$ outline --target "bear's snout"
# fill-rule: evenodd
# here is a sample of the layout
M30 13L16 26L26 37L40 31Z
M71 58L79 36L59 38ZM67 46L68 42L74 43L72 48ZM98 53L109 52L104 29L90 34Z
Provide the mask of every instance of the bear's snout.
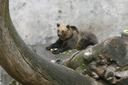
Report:
M58 34L58 38L59 37L62 35Z

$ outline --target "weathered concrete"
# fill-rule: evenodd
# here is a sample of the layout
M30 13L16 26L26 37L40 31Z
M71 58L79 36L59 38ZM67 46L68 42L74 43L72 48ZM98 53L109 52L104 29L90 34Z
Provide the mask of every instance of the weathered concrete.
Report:
M19 33L25 41L26 43L31 45L38 44L50 43L55 41L57 37L56 34L56 23L67 24L75 25L76 26L81 29L85 29L91 31L93 31L98 37L100 41L102 41L109 37L117 35L119 35L122 30L127 29L128 25L127 23L128 21L128 0L10 0L10 9L13 22Z

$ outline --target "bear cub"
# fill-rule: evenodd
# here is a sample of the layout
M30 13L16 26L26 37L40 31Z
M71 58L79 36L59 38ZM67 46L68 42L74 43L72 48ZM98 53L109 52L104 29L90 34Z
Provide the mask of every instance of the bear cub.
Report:
M48 47L45 48L48 50L56 48L58 49L51 52L54 54L58 54L60 53L68 50L71 49L83 50L84 49L88 47L86 46L93 45L94 45L98 43L97 37L92 33L90 32L82 31L78 30L75 26L71 26L69 25L65 26L58 24L57 25L58 29L57 30L57 34L59 38L58 39L56 42L52 44Z

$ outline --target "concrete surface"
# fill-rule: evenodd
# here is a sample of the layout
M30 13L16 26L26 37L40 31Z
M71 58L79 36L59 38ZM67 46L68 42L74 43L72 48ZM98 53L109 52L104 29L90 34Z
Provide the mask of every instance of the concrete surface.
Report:
M97 36L99 40L99 41L103 41L107 38L112 36L119 35L121 31L128 28L128 23L127 25L128 19L128 0L10 0L10 13L14 24L17 30L25 42L30 45L40 44L51 43L55 41L57 37L56 34L56 23L58 23L66 25L68 24L77 26L79 29L83 29L94 32Z

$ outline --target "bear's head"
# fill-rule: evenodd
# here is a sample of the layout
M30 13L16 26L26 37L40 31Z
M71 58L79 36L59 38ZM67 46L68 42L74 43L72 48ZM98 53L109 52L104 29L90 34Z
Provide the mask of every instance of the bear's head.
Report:
M60 40L65 40L71 37L73 33L71 28L70 25L65 26L58 24L57 25L58 29L57 30L57 34Z

